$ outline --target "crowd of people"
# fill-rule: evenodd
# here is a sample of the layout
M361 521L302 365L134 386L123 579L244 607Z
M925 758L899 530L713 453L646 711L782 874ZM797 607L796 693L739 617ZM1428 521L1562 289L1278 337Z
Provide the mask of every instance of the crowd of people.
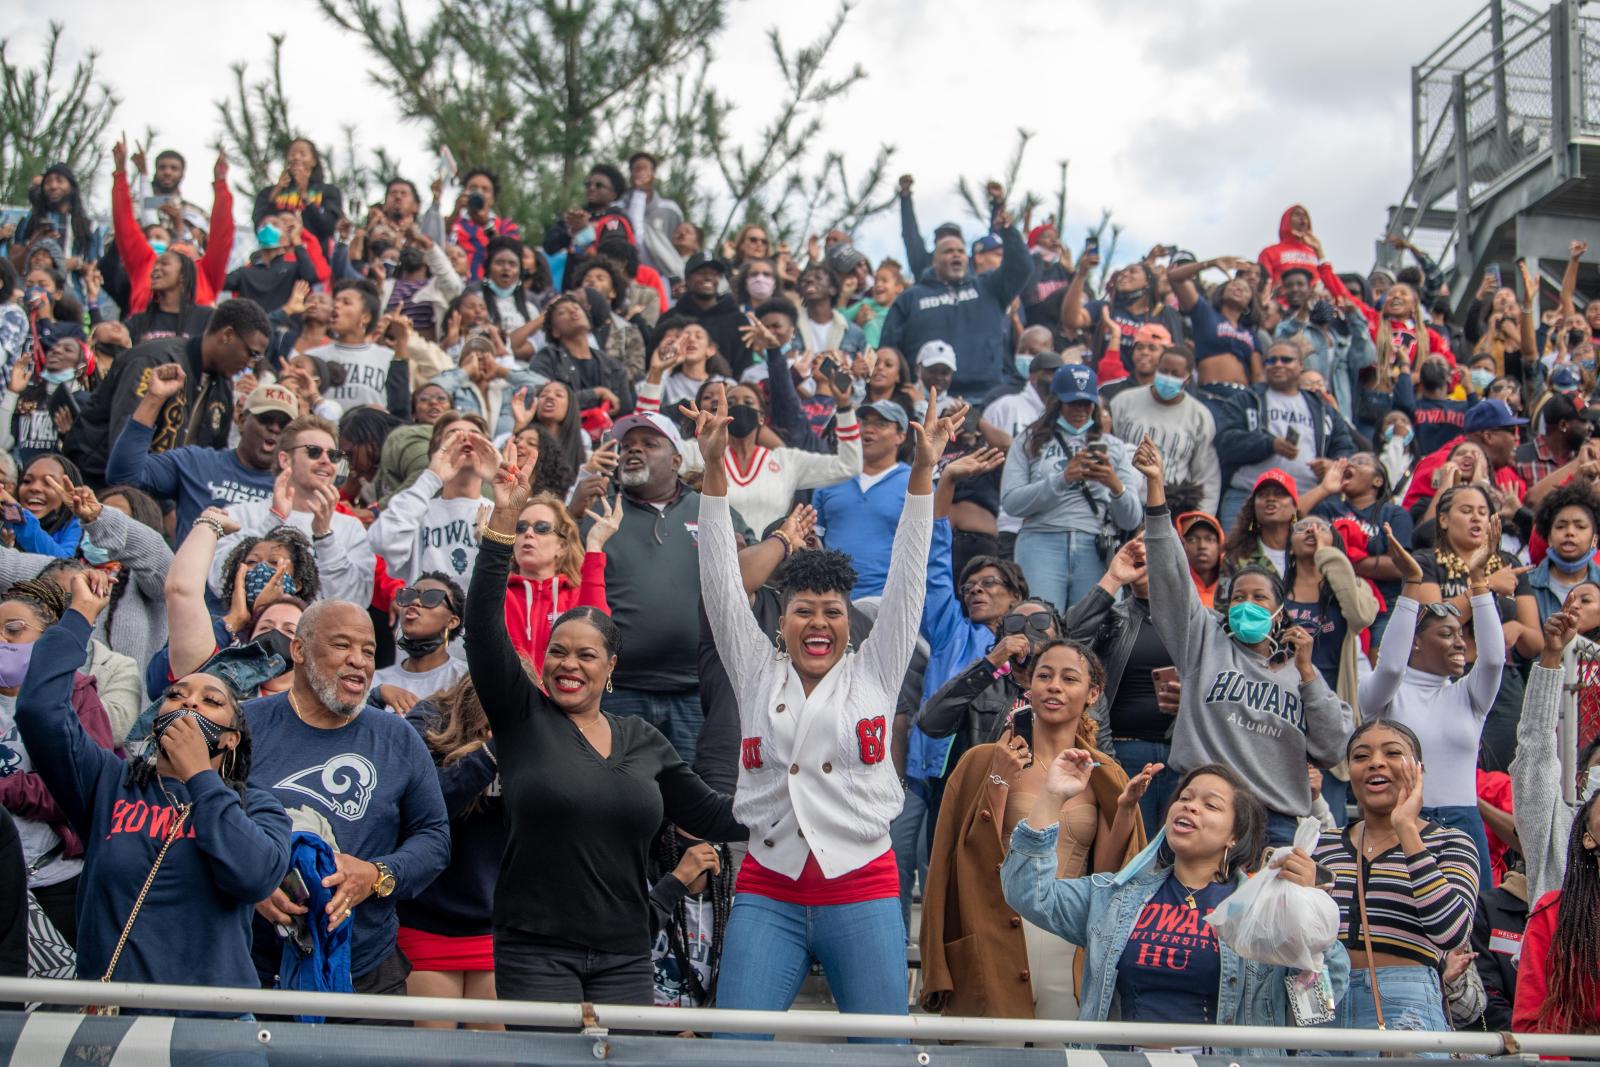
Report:
M309 141L292 142L278 179L237 212L221 155L207 203L190 203L185 159L114 149L109 224L92 214L69 167L46 169L0 259L0 801L1 967L9 974L438 997L787 1010L816 968L842 1011L1166 1022L1600 1033L1600 396L1600 304L1578 294L1580 242L1547 312L1529 268L1509 287L1497 267L1462 301L1427 254L1397 272L1339 273L1298 204L1260 254L1202 257L1170 246L1106 271L1093 244L1072 252L1056 219L1017 221L994 185L988 229L920 228L909 175L898 186L905 258L872 260L837 230L790 249L757 219L718 241L658 192L651 153L590 169L581 202L551 221L499 215L497 174L468 169L455 200L396 176L378 204L346 204ZM1339 924L1319 972L1246 955L1207 918L1262 872L1331 899Z

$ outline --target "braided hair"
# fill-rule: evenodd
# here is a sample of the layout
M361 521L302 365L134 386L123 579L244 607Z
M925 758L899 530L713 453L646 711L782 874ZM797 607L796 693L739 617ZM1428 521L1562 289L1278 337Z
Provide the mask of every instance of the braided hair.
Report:
M1596 793L1580 806L1570 831L1566 857L1566 872L1548 959L1546 995L1539 1009L1538 1028L1541 1032L1600 1033L1600 1015L1593 989L1596 974L1600 974L1600 848L1587 847L1584 842L1592 815L1600 801L1600 793Z
M697 1006L712 1006L715 1002L725 932L732 906L734 874L727 844L706 842L716 850L720 863L718 874L704 873L708 881L706 892L712 910L712 924L706 959L708 979L704 984L689 958L686 937L688 930L685 899L679 898L665 927L668 951L677 964L680 982L680 995L693 996ZM685 841L671 823L665 824L651 845L651 858L662 875L670 874L679 863L685 850Z
M64 615L70 603L70 596L62 586L47 576L18 580L10 586L0 600L23 603L33 610L47 628L56 624Z

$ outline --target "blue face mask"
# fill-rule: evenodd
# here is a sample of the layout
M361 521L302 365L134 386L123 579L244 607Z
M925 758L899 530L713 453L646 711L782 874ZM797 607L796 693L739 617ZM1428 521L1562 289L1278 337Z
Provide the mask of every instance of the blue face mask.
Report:
M1182 392L1185 379L1157 372L1155 376L1153 385L1156 395L1163 400L1172 400L1178 397Z
M58 370L45 370L41 372L41 378L46 382L52 384L63 384L72 380L76 375L76 370L71 367Z
M1093 420L1091 419L1087 420L1080 426L1074 426L1064 417L1058 416L1056 422L1058 427L1067 434L1074 437L1083 435L1087 432Z
M84 535L80 540L79 550L84 560L92 566L99 567L109 562L111 558L109 551L94 544L88 536Z
M1016 354L1014 357L1014 365L1016 370L1019 375L1025 378L1029 375L1031 366L1035 357L1028 354Z
M1393 425L1384 430L1383 435L1385 442L1395 441L1395 431ZM1409 445L1413 438L1414 434L1413 430L1408 429L1405 435L1399 439L1400 444L1405 445Z
M151 250L158 256L164 253L168 247L168 243L164 241L153 240L149 242Z
M512 297L516 289L515 285L507 287L502 287L491 280L485 277L484 284L489 290L499 297L504 298L508 298Z
M1474 390L1480 393L1485 392L1495 379L1492 371L1481 369L1472 369L1469 375L1470 382Z
M1270 612L1262 605L1252 602L1242 602L1229 607L1228 620L1229 629L1236 638L1247 645L1255 645L1266 639L1271 633L1276 612Z
M281 231L274 225L269 223L261 226L256 232L256 236L258 243L262 249L277 248L282 238Z
M1577 561L1569 562L1561 559L1555 551L1549 551L1546 557L1550 562L1552 568L1562 574L1571 575L1586 571L1594 553L1586 551Z
M245 574L245 588L247 599L247 604L254 605L256 600L266 588L276 569L274 565L264 562L259 562L251 567ZM282 592L290 594L297 592L297 584L291 574L285 574L282 581Z

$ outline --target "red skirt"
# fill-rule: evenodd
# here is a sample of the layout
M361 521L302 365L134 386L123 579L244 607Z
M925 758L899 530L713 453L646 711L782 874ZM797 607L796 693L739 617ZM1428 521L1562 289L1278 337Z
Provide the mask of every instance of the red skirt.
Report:
M493 938L491 934L456 937L440 935L402 926L398 932L398 946L410 962L414 970L436 972L494 972Z

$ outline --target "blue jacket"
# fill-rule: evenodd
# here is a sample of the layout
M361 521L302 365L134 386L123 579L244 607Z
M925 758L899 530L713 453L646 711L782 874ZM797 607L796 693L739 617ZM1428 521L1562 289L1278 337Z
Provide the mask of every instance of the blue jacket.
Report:
M1141 910L1169 876L1171 868L1153 867L1126 875L1097 874L1075 879L1056 878L1058 824L1037 831L1023 821L1014 829L1000 875L1005 901L1031 923L1086 949L1078 1019L1100 1022L1112 1018L1119 962ZM1220 937L1221 974L1215 1023L1227 1025L1274 1026L1292 1025L1285 984L1288 968L1242 959ZM1348 986L1349 959L1344 947L1337 942L1324 953L1335 1000L1342 1000ZM1282 1050L1256 1049L1217 1050L1218 1054L1237 1056L1283 1055ZM1245 877L1241 872L1235 884L1243 884Z
M955 588L952 564L952 527L947 517L934 521L926 579L926 593L920 631L931 650L923 678L922 699L924 703L943 685L979 657L987 654L995 641L995 635L987 626L973 622L966 616ZM944 776L954 735L940 739L930 738L913 724L909 732L905 775L909 779L932 779Z
M1552 588L1550 580L1551 560L1547 553L1545 559L1527 575L1536 600L1541 626L1551 615L1561 611L1563 600ZM1600 565L1591 558L1581 576L1576 576L1578 581L1600 583Z
M15 536L16 547L20 551L68 559L75 556L82 537L82 527L77 517L72 517L58 530L53 534L45 530L34 515L26 509L21 509L19 522L10 524Z
M898 297L887 314L880 338L880 347L893 347L912 363L923 344L936 339L949 343L956 351L957 365L951 387L953 394L978 398L1014 376L1014 362L1009 338L1009 305L1021 293L1032 271L1032 260L1021 234L1013 227L1001 232L1005 255L999 268L983 274L967 273L959 282L947 283L939 280L930 269Z

